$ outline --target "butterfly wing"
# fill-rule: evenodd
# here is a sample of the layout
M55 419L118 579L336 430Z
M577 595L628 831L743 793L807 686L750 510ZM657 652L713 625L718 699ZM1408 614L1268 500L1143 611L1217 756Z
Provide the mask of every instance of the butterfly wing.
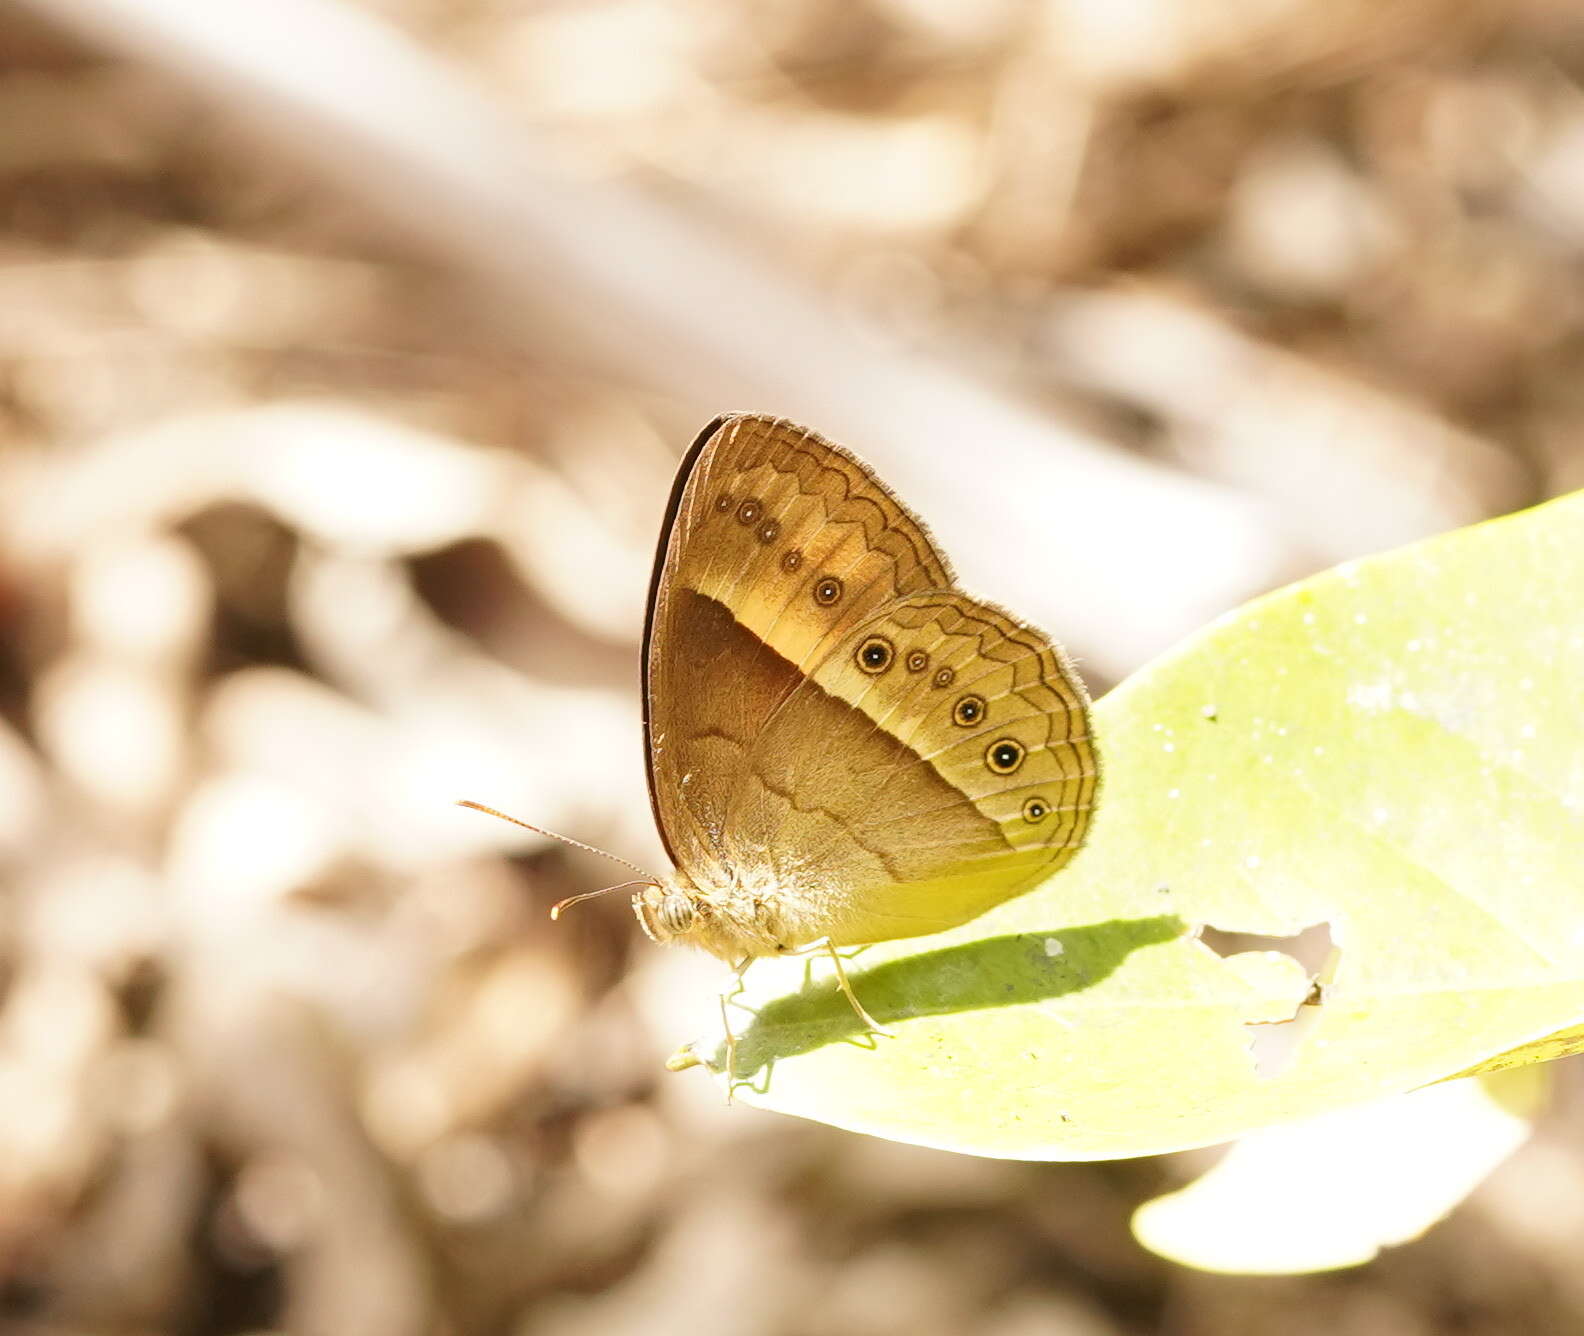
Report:
M646 737L651 800L662 839L677 866L687 873L709 863L727 866L741 844L728 838L733 809L745 789L754 742L836 642L886 605L914 593L949 587L952 573L925 529L856 458L811 432L779 419L745 415L719 418L700 434L680 469L662 532L651 589L643 658ZM824 747L841 743L816 734L802 744Z
M953 588L902 596L841 635L776 709L750 752L748 779L727 819L732 858L769 860L773 881L791 893L789 916L810 905L812 920L793 936L830 938L838 944L871 942L938 931L965 921L1031 886L1069 860L1085 838L1096 797L1099 764L1090 739L1087 693L1065 657L1043 634ZM823 738L812 748L800 739Z

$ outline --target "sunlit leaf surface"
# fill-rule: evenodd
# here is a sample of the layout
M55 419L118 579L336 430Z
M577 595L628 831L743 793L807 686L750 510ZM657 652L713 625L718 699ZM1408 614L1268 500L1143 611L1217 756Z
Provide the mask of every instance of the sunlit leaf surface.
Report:
M1235 612L1131 679L1098 705L1096 725L1108 769L1091 847L1045 886L947 935L868 948L848 968L861 999L896 1038L866 1037L820 961L784 960L757 964L732 1005L737 1099L887 1137L988 1155L1064 1159L1130 1156L1214 1143L1269 1124L1410 1090L1566 1027L1584 1014L1584 598L1584 495L1337 569ZM1336 948L1317 1005L1308 1005L1314 970L1279 950L1217 952L1195 930L1286 937L1324 923ZM1295 1018L1288 1053L1273 1061L1255 1041ZM726 1048L712 1039L697 1046L719 1070Z

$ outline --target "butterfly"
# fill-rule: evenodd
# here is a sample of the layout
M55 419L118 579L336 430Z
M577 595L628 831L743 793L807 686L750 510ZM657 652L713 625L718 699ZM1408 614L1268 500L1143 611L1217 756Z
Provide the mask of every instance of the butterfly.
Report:
M806 429L766 415L727 415L702 430L680 466L663 522L649 596L643 647L644 724L650 797L659 834L676 870L629 883L636 919L650 939L695 944L743 970L756 958L816 948L830 951L840 986L862 1021L884 1034L852 991L838 948L943 932L1030 888L1067 863L1083 843L1096 803L1099 773L1085 688L1064 652L1045 635L956 587L950 566L925 527L857 457Z

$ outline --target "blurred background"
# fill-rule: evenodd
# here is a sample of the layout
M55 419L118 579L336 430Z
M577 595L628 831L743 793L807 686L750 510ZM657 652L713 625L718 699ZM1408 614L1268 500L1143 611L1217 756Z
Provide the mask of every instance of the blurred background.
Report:
M753 0L29 0L0 8L0 1330L10 1336L591 1336L596 1333L1086 1336L1267 1332L1352 1336L1567 1331L1584 1322L1584 1163L1571 1078L1535 1138L1440 1229L1356 1272L1286 1279L1217 1277L1170 1266L1132 1242L1131 1209L1200 1170L1216 1152L1090 1166L979 1162L732 1108L700 1073L665 1074L664 1055L709 1023L717 967L644 942L620 896L548 922L553 900L615 880L610 866L449 805L467 796L658 865L640 754L637 643L652 547L673 468L695 430L720 410L792 415L858 449L932 522L970 587L1007 602L1069 642L1096 694L1209 617L1290 577L1584 486L1584 11L1572 0Z

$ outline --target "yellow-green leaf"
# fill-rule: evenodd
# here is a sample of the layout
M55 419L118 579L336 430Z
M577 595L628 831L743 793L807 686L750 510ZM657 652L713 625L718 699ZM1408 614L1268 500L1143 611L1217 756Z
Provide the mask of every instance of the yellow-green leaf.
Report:
M868 1038L820 961L776 960L755 965L733 1007L738 1098L886 1137L988 1155L1069 1160L1136 1155L1224 1141L1249 1130L1411 1090L1580 1022L1584 1004L1584 494L1329 572L1231 614L1126 682L1095 708L1106 777L1090 847L1042 887L949 934L868 948L847 966L859 998L897 1037ZM1281 953L1279 938L1325 923L1337 950L1319 1005L1302 1007L1298 1041L1282 1066L1255 1065L1250 1042L1301 1010L1314 970ZM1194 934L1202 926L1266 938L1228 960ZM726 1052L718 1037L696 1047L719 1070Z

